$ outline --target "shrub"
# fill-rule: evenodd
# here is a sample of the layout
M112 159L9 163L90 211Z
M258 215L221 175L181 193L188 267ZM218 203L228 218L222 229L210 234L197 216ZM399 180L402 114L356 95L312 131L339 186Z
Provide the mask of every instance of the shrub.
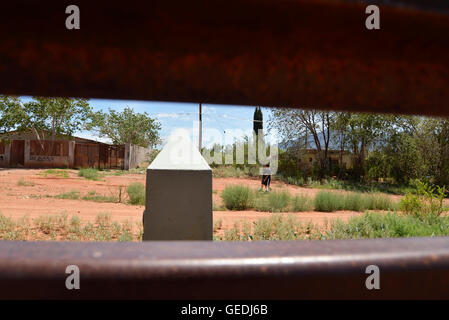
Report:
M340 210L344 208L345 197L343 194L334 192L324 191L319 191L316 195L314 201L314 206L316 211L329 212Z
M311 211L314 209L313 206L313 201L309 197L304 195L299 195L301 196L295 196L292 200L292 211L294 212L298 212Z
M289 205L291 197L289 193L286 191L281 190L283 191L275 191L268 193L267 198L267 203L269 208L270 208L269 212L280 212L287 211L287 206Z
M396 204L387 196L379 194L368 194L353 192L345 194L326 191L319 191L315 198L315 210L317 211L330 212L340 210L348 210L360 212L368 210L396 210Z
M288 176L288 177L283 179L284 181L285 182L291 185L303 186L304 184L304 179L302 177L298 177L296 178Z
M432 218L439 217L443 211L443 200L445 196L446 192L445 187L433 187L426 183L419 181L414 182L416 186L416 190L414 194L408 192L405 197L402 198L399 205L401 210L405 213L413 215L422 219L425 218Z
M258 196L255 202L255 206L258 211L271 212L283 212L287 211L290 203L291 195L286 191L274 191L267 194L265 193L259 194L261 193L255 193L259 195Z
M391 198L391 197L384 195L376 193L372 193L374 194L369 194L364 196L365 198L364 202L365 206L364 210L383 210L387 211L392 210L397 210L397 203L393 202Z
M260 218L254 225L254 240L271 240L274 232L274 227L273 225L268 218Z
M69 178L69 174L67 171L60 169L48 169L41 173L44 177L47 177L49 175L61 178Z
M79 177L83 177L88 180L93 180L97 181L100 180L100 175L98 169L88 168L86 169L81 169L78 171L78 175Z
M236 186L226 186L224 190L221 195L224 204L227 209L232 210L244 210L252 207L254 202L254 195L250 188L243 186L238 185Z
M332 189L344 189L345 187L344 183L336 179L332 178L328 180L324 180L322 181L322 185L321 187Z
M272 210L270 211L275 212L279 212L286 211L287 208L290 202L291 197L288 191L273 191L275 192L270 192L268 196L268 203Z
M449 235L449 217L438 217L433 220L429 220L425 221L415 216L405 216L392 213L385 214L373 212L357 217L352 217L346 223L339 220L332 222L330 230L321 236L321 239L350 239L373 238L413 237L436 236L445 236Z
M345 195L343 208L346 210L361 212L365 210L367 204L366 201L366 197L361 197L363 196L359 193L349 193Z
M131 184L126 188L129 198L129 202L134 205L145 205L145 187L142 183L138 182L136 182Z
M35 184L35 183L31 181L27 181L22 178L21 177L18 181L18 185L21 186L34 186Z
M235 241L242 240L240 236L240 227L238 223L235 223L233 228L226 230L225 229L224 237L226 241Z

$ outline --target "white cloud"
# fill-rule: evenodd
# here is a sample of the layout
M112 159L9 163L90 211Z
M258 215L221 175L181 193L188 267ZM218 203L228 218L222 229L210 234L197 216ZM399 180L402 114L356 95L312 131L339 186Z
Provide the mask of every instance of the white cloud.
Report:
M179 118L180 115L176 113L159 113L155 115L157 116L155 117L162 118L175 118L175 119Z

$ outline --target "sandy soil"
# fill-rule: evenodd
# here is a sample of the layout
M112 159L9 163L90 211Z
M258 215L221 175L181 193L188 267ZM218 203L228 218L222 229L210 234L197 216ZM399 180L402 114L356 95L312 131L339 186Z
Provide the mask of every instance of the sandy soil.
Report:
M121 221L128 220L132 222L138 222L142 221L143 206L136 206L119 203L103 203L81 200L72 200L56 199L51 197L59 194L76 190L82 195L95 190L97 194L118 196L120 187L124 188L132 182L141 182L145 184L145 175L139 174L130 174L117 176L111 175L104 176L103 181L91 181L77 176L77 170L67 170L70 178L61 178L42 175L45 170L31 169L0 169L0 212L6 216L17 218L27 215L31 218L44 215L53 215L65 212L70 216L78 215L83 222L94 221L97 215L101 213L109 213L114 221ZM214 221L222 220L222 230L233 226L235 222L245 221L254 222L263 217L267 217L271 214L253 211L214 211ZM336 218L346 220L350 217L361 213L344 211L330 213L310 212L293 213L298 219L305 223L310 221L315 224L322 224L326 219L329 221ZM220 195L226 185L239 184L244 184L254 188L260 188L260 179L234 178L213 178L213 198L216 203L221 204ZM272 182L273 190L284 188L294 195L304 194L312 196L319 190L288 185L278 182ZM32 182L33 186L22 186L18 184L21 179L26 182Z

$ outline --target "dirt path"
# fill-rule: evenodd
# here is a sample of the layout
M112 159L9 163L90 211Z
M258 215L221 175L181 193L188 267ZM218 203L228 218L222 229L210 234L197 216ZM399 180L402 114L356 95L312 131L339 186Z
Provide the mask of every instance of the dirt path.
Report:
M78 176L76 170L64 170L69 174L68 178L55 177L50 175L44 176L45 170L31 169L0 169L0 212L7 217L18 218L27 215L32 218L44 215L55 215L64 212L70 216L77 215L83 222L94 221L97 215L101 213L109 213L113 221L121 221L128 220L134 223L142 221L143 206L135 206L122 203L103 203L81 200L74 200L56 199L52 197L72 190L79 191L82 196L94 190L97 194L109 196L113 195L118 197L120 188L124 191L125 187L134 182L140 182L145 184L145 174L107 175L100 181L91 181ZM214 211L214 221L222 220L223 228L233 227L234 223L244 220L254 222L263 217L269 217L270 213L251 211ZM221 204L221 193L227 185L246 185L252 188L260 188L259 179L237 178L213 178L213 199L216 203ZM339 218L346 220L352 216L361 214L356 212L341 211L332 213L312 212L291 213L305 224L310 221L315 224L323 224L324 221ZM313 197L319 189L304 188L273 181L272 186L274 190L283 188L293 195L303 194ZM29 186L19 185L19 181L26 182Z

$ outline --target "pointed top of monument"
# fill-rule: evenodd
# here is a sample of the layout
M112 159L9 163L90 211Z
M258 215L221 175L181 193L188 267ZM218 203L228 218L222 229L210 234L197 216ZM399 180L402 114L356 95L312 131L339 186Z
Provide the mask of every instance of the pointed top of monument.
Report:
M199 152L197 147L193 145L186 132L180 131L178 134L172 135L169 139L167 143L149 166L148 169L153 170L211 170L209 165Z

